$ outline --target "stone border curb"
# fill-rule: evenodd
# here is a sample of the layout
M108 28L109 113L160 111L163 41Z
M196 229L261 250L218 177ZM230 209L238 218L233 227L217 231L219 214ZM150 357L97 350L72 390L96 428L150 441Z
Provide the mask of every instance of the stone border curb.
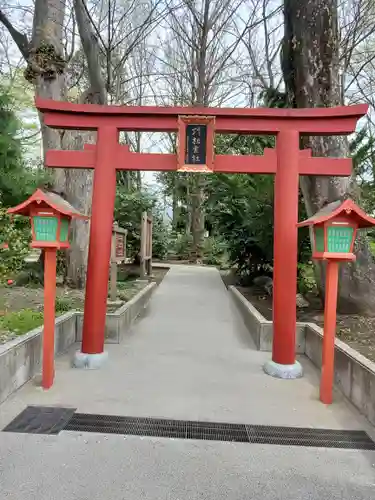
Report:
M371 361L336 337L335 342L335 383L341 391L370 422L375 426L375 363ZM255 343L258 350L267 351L272 351L272 322L265 319L262 315L234 286L230 286L228 289L241 314L245 324ZM297 323L297 339L296 352L307 356L317 368L321 368L323 329L313 323Z
M232 284L228 289L243 318L245 324L253 339L258 350L268 352L272 352L273 325L272 321L267 320ZM305 354L305 323L297 323L296 338L296 352L300 354Z
M127 302L114 313L107 313L106 317L105 336L105 343L120 343L123 335L125 331L134 321L147 304L153 292L157 286L156 282L151 282L134 296L131 300ZM80 342L82 340L83 312L77 312L76 342Z
M43 327L41 326L29 332L22 336L0 345L0 403L37 374L40 369L42 358L42 337ZM157 286L154 281L144 288L116 312L107 314L106 332L107 334L106 343L119 343L123 335L147 304ZM70 346L79 341L82 324L83 313L72 311L58 317L55 322L55 356L64 353Z

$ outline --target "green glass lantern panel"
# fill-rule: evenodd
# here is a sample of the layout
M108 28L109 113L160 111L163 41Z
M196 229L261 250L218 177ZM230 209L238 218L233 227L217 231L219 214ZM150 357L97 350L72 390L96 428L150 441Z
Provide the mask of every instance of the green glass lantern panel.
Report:
M35 240L37 241L50 242L56 241L58 222L58 217L52 217L36 216L33 218L34 222Z
M65 218L64 217L61 221L60 232L60 241L62 242L66 242L68 241L69 229L69 219Z
M322 227L316 227L315 230L315 251L318 252L324 252L324 228Z
M344 227L342 226L329 226L327 235L328 245L328 252L337 253L350 253L350 251L353 235L354 228L349 226Z

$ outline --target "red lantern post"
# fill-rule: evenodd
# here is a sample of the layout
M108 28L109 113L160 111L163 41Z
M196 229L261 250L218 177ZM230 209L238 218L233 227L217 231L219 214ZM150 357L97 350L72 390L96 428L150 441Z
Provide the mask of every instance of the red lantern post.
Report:
M69 203L57 194L38 189L29 199L19 205L8 210L10 214L29 216L31 220L32 236L31 247L44 249L44 318L42 372L42 387L47 390L53 385L54 375L54 341L55 319L56 277L56 263L57 249L69 249L69 232L70 222L73 217L88 218L74 209Z
M343 202L337 201L326 206L312 217L298 224L298 227L310 226L313 230L313 259L327 261L325 295L323 348L322 353L322 368L320 390L320 400L326 404L331 404L334 379L334 359L338 282L340 262L349 262L355 260L354 245L357 230L370 227L375 225L375 220L363 212L352 200L349 199Z

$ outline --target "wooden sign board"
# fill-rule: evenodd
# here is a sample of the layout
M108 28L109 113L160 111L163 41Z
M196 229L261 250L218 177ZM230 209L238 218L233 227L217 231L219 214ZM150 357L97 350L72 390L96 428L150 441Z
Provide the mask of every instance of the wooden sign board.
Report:
M212 173L214 166L214 129L215 117L189 116L180 116L178 122L179 126L178 131L178 171Z
M115 256L116 260L125 260L126 256L125 245L125 234L121 233L115 233Z
M186 144L185 159L185 163L191 165L206 165L207 147L207 125L203 124L189 124L186 128Z
M113 225L112 242L111 261L119 263L125 261L126 257L126 240L127 230L121 228L116 224Z
M110 298L112 302L116 301L117 297L117 265L122 262L126 261L126 244L127 230L121 228L115 223L113 224L112 237L111 259L110 268Z
M148 215L147 212L143 212L142 216L141 225L141 238L140 261L140 272L141 278L152 275L152 230L153 224L152 219L152 215Z

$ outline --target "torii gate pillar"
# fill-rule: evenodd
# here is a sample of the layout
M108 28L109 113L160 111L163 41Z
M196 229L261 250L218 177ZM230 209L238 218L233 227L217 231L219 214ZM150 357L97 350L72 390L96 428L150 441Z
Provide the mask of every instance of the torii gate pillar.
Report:
M83 328L82 344L81 351L76 352L74 362L75 367L97 368L107 359L107 354L104 350L104 338L108 289L109 267L111 254L113 219L116 191L116 169L114 163L114 157L118 143L118 132L115 127L103 126L97 130L96 164L103 167L95 169L93 184L92 211L91 219L85 302L85 310Z
M280 131L276 138L277 168L275 177L274 200L274 261L273 284L273 330L280 333L273 337L273 351L272 361L265 365L265 371L271 375L278 375L282 378L297 378L302 376L302 366L296 361L295 355L296 308L298 249L298 235L295 230L295 221L298 216L299 174L299 133L295 130Z
M314 158L310 150L299 150L299 135L347 135L354 132L358 119L367 113L368 106L364 105L305 109L251 109L147 107L83 105L37 99L36 106L44 115L45 125L55 128L98 131L98 142L80 151L46 151L46 166L54 168L94 168L94 181L88 268L85 304L82 347L75 360L75 365L91 368L97 368L106 357L104 350L104 340L113 215L116 185L116 170L182 171L265 174L275 174L273 347L272 359L263 366L266 373L281 378L299 378L302 374L302 368L295 357L296 331L297 241L299 175L332 176L349 176L351 172L351 160L347 158ZM118 131L136 131L179 132L179 154L151 154L131 153L128 147L118 144ZM241 155L214 155L214 133L272 134L276 136L276 149L266 149L263 156Z

